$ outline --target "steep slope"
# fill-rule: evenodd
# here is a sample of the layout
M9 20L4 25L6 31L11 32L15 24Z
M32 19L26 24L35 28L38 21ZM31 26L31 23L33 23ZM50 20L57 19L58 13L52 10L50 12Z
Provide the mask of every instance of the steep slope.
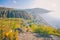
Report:
M23 10L17 10L12 8L8 8L0 7L0 18L5 18L3 17L8 18L22 18L27 19L31 19L32 16L29 14L27 14L29 13Z

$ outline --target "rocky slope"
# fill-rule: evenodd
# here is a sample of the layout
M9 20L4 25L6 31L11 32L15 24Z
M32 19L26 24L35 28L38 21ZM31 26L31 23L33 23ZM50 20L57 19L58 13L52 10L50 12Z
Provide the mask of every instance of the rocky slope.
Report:
M19 36L19 40L60 40L60 37L54 36L55 35L50 35L50 37L42 37L38 35L35 33L26 32L24 33L20 33Z

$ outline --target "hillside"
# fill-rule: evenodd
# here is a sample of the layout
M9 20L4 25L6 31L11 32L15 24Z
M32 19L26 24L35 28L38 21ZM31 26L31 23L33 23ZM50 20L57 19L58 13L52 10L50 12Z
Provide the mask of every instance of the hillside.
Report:
M35 8L35 9L19 9L19 10L18 9L14 9L14 8L5 8L5 7L0 7L0 18L24 18L24 19L29 19L32 20L32 23L35 23L35 24L44 24L44 25L50 25L39 14L35 14L39 12L40 13L41 12L41 13L46 13L50 11L44 9ZM34 11L31 13L29 11ZM35 13L35 12L37 12ZM43 12L44 11L44 12Z
M40 25L32 24L28 26L26 26L24 19L16 18L9 18L11 19L5 18L7 19L0 19L0 32L1 36L0 34L0 40L6 40L4 39L9 40L14 40L12 39L21 40L59 40L60 38L60 29L56 29L50 26L44 25L38 24Z
M12 8L8 8L0 7L0 18L22 18L27 19L31 19L33 17L29 14L27 14L29 13L23 10L17 10Z

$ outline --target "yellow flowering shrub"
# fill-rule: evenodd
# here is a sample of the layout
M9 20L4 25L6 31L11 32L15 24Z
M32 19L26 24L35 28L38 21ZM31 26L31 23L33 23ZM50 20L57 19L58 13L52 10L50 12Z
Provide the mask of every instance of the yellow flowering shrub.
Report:
M18 40L18 31L13 30L16 28L18 28L20 27L16 25L19 25L19 22L13 19L14 20L10 19L8 20L6 19L0 19L0 40Z

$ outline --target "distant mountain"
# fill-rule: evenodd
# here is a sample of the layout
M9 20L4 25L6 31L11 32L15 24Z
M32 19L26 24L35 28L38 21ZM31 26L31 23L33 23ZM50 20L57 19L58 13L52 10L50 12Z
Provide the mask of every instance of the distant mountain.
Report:
M30 9L24 9L28 12L34 14L41 14L50 12L51 11L41 8L34 8Z

